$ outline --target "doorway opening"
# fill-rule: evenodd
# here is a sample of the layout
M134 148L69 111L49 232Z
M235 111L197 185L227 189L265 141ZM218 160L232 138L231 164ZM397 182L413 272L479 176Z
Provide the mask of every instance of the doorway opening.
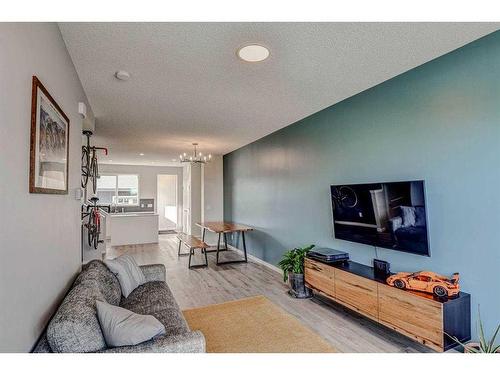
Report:
M178 230L179 217L178 206L178 193L177 188L178 184L177 175L158 174L157 177L157 207L159 218L159 233L172 233Z

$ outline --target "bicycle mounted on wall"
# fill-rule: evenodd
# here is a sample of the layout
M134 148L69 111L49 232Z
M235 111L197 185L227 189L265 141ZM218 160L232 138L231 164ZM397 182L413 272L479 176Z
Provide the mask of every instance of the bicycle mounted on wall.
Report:
M108 149L103 147L90 146L90 138L93 134L92 131L85 130L83 133L87 139L87 144L82 147L82 181L81 185L83 189L86 189L89 179L91 180L93 193L96 193L97 184L97 180L99 176L98 171L97 150L103 150L106 156L108 153Z
M86 189L89 179L91 180L93 194L96 194L97 186L97 180L99 177L98 169L97 150L103 150L107 156L108 152L107 148L91 146L90 143L90 138L93 134L92 131L84 130L83 133L87 139L86 145L82 146L82 164L81 168L82 172L82 176L81 185L83 189ZM101 216L100 209L105 209L109 214L111 210L109 205L98 205L99 198L95 196L89 199L90 203L81 207L81 219L84 220L87 216L89 221L83 225L87 228L88 242L89 246L97 249L99 243L103 243L105 241L99 239L101 231Z
M88 217L88 222L84 225L87 229L87 235L88 243L90 247L98 248L98 244L105 242L99 238L101 231L101 216L100 209L105 209L109 214L111 209L110 205L98 205L99 197L93 197L88 200L91 202L91 205L82 205L82 220Z

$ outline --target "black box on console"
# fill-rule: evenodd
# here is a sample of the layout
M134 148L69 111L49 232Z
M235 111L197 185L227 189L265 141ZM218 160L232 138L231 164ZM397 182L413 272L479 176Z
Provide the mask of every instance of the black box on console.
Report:
M329 263L345 262L349 260L349 254L338 250L327 248L316 248L310 251L307 255L310 258L318 260L322 262Z

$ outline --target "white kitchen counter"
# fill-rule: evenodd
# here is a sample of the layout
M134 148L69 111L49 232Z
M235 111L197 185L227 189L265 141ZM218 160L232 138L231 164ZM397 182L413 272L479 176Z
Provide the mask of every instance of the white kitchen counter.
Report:
M111 213L110 216L115 217L132 216L136 217L137 216L158 216L158 214L153 212L126 212L122 213Z
M110 224L107 229L111 239L111 246L136 244L157 243L158 241L158 230L159 226L158 221L159 219L158 214L149 212L133 212L129 213L121 213L111 214L107 217Z

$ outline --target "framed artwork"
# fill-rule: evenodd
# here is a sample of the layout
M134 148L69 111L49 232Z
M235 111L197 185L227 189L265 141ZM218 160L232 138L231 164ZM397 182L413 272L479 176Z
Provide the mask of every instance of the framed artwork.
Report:
M30 144L30 165L29 192L34 193L57 194L68 194L68 167L69 145L69 127L70 123L68 118L43 85L35 75L32 79L31 135Z

